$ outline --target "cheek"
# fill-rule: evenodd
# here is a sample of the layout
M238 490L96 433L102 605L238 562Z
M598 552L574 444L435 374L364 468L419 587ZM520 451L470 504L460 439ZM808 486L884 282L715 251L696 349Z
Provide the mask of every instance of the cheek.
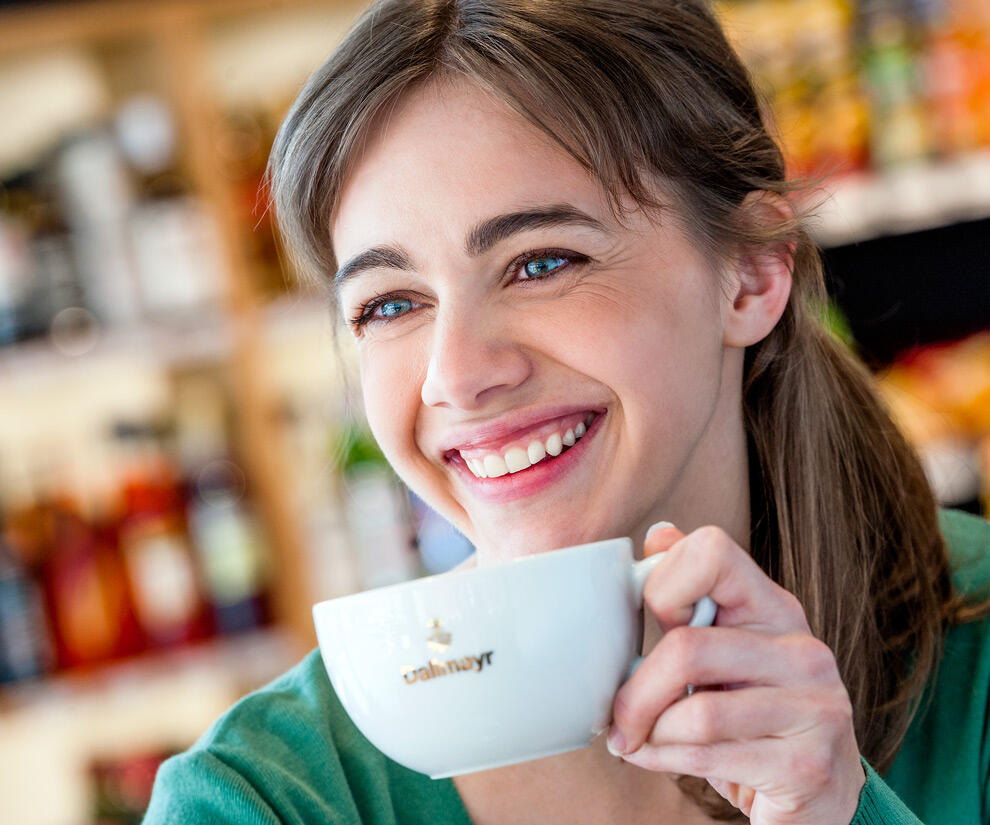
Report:
M403 351L401 347L385 345L362 350L359 360L360 370L360 381L366 416L373 435L390 463L397 467L403 463L403 456L413 446L409 440L420 400L418 385L411 377L412 362L408 350Z
M642 275L643 270L630 270L625 276L585 287L571 295L565 321L554 326L553 334L547 337L559 359L608 387L616 395L635 443L645 443L659 436L673 437L693 428L696 417L704 415L720 376L721 340L719 317L701 272L673 277L664 272Z

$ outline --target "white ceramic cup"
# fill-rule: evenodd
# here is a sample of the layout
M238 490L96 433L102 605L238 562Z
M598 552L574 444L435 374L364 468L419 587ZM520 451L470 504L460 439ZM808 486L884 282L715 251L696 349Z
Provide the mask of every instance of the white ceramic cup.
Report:
M437 779L540 758L588 746L609 725L614 694L643 658L638 656L642 638L641 613L645 581L662 554L635 562L631 538L621 537L531 555L491 566L453 571L321 602L312 609L323 662L335 691L351 719L370 742L397 763ZM711 625L717 606L706 596L696 604L691 625Z

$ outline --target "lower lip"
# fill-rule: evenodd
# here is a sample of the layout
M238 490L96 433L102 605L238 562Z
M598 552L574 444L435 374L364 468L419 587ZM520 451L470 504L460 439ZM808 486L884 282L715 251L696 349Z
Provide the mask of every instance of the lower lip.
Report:
M491 502L502 503L533 495L560 479L576 465L587 449L587 444L597 433L600 423L607 413L599 412L586 432L575 444L554 458L545 458L538 463L516 473L510 473L494 478L478 478L470 470L460 455L455 456L450 462L456 467L476 496Z

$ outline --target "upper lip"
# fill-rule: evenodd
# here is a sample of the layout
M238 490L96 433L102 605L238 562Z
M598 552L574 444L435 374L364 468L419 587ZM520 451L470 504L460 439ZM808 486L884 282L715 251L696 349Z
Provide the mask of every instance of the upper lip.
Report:
M481 426L466 426L451 430L439 446L440 456L445 457L451 451L487 447L496 450L502 445L525 435L527 431L554 419L575 413L587 411L601 414L605 409L597 405L582 404L571 404L517 411Z

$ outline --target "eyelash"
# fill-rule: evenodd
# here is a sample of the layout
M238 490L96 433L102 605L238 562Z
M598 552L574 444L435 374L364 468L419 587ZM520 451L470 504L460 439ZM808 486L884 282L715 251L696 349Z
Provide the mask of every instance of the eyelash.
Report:
M567 262L542 275L527 278L519 282L523 284L531 282L551 279L564 270L568 269L575 264L580 265L588 262L590 258L582 254L560 249L547 249L528 252L519 256L507 267L507 271L517 271L525 264L535 260L546 258L558 258ZM394 299L406 297L399 293L392 292L377 296L360 307L356 316L349 319L350 326L358 329L368 324L387 322L384 318L373 318L373 312L380 306Z

